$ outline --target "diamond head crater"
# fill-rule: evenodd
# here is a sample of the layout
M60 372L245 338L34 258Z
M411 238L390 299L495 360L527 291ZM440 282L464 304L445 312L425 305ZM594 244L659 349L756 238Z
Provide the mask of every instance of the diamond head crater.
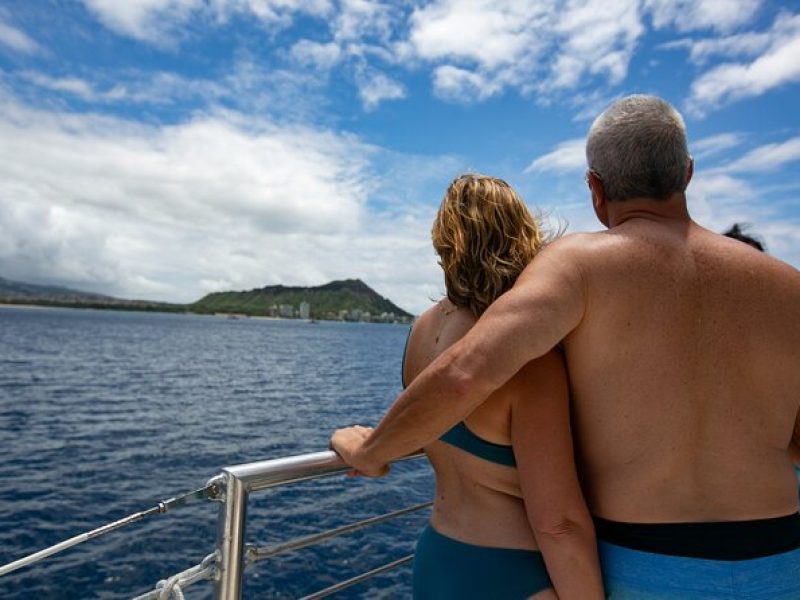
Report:
M129 310L223 315L233 318L246 317L291 318L314 320L330 320L393 323L411 323L413 315L399 307L357 278L334 281L319 286L309 287L275 285L243 291L212 292L192 303L184 304L124 299L62 287L40 285L0 278L0 304L8 304L120 310Z

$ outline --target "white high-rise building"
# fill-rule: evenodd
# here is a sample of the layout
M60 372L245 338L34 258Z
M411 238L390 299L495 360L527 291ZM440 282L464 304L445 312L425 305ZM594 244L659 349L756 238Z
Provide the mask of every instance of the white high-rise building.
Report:
M310 304L304 301L299 304L299 314L300 318L306 320L310 319Z

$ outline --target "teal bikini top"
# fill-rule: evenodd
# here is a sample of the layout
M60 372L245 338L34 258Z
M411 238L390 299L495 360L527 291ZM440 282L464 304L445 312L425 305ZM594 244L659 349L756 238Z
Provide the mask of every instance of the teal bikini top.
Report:
M487 441L475 434L461 421L439 438L439 440L490 462L511 467L516 467L516 462L512 447ZM404 364L411 330L410 328L404 349L402 364ZM401 382L404 389L407 387L401 371Z
M487 441L473 433L463 421L458 423L438 439L485 460L498 464L513 467L517 466L512 447Z

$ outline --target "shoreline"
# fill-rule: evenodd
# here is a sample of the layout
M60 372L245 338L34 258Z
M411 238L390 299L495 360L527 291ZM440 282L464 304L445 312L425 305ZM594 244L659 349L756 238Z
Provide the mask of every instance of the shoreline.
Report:
M9 308L23 310L50 310L55 309L88 310L149 313L180 315L188 315L230 320L253 320L299 322L308 324L323 323L349 323L373 325L402 325L407 326L411 323L395 322L363 321L354 321L331 319L307 319L276 317L264 315L249 315L241 313L213 313L197 312L189 310L160 310L156 307L145 306L140 308L135 305L112 305L104 306L100 305L56 303L33 303L0 301L0 308Z

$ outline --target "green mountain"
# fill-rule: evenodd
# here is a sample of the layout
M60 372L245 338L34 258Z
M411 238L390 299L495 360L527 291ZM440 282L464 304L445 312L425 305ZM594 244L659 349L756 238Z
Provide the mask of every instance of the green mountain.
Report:
M10 280L0 277L0 298L9 299L15 298L24 299L36 298L45 299L52 299L89 300L95 301L110 300L114 300L112 297L81 291L63 287L39 285Z
M403 321L411 319L412 315L381 296L359 279L348 279L314 287L289 287L281 285L271 286L238 292L219 292L209 294L190 306L191 312L206 313L235 313L256 316L281 316L281 306L292 307L295 311L299 310L300 304L306 301L310 306L310 317L316 319L331 319L362 320L364 313L369 313L370 320Z

